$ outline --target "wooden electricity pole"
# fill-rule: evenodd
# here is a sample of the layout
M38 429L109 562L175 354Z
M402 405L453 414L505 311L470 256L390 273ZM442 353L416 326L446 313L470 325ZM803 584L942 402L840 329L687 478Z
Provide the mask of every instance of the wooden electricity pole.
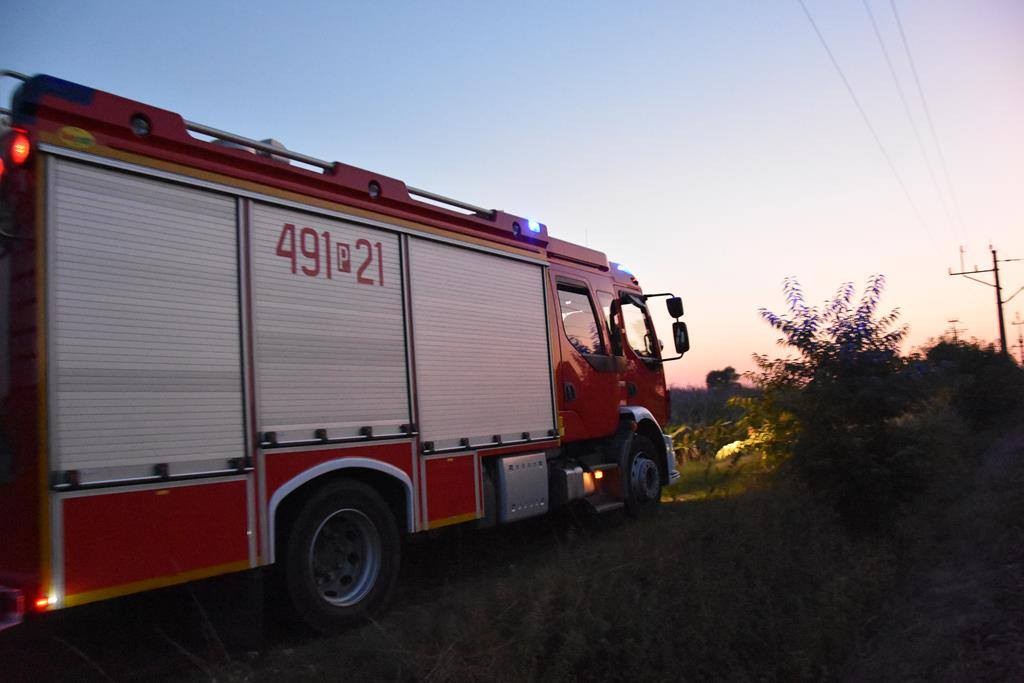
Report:
M1004 301L1002 297L1002 290L999 273L999 264L1014 261L1019 261L1023 259L998 259L996 249L990 246L992 257L992 269L978 269L976 265L974 270L968 271L954 272L949 268L949 276L963 276L974 281L995 288L1000 339L1000 349L1003 354L1009 355L1007 343L1003 309L1003 305L1008 302L1024 289L1024 287L1020 288ZM994 273L994 284L972 277L972 275L990 273ZM961 246L961 269L962 267L963 248Z

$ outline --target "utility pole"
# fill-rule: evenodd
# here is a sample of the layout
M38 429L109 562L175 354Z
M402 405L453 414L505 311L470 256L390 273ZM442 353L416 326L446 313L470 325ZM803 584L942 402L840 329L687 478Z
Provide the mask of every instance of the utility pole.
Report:
M1024 287L1020 288L1004 301L1002 297L1002 289L999 274L999 264L1009 262L1023 260L1021 259L998 259L996 249L990 245L993 266L989 269L979 270L976 265L974 270L968 271L954 272L949 268L949 276L963 276L969 279L995 288L1000 339L1000 349L1003 354L1009 355L1006 336L1003 309L1003 305L1011 300L1024 289ZM990 272L994 274L994 284L972 277L972 275ZM963 268L963 250L961 246L961 268Z
M956 325L959 321L959 319L953 319L948 321L951 325L951 329L948 331L954 336L954 344L958 346L958 332L962 331L966 331L966 328L957 328Z
M1024 334L1019 328L1018 333L1018 346L1021 366L1024 366ZM1016 319L1011 323L1014 325L1019 327L1024 324L1024 320L1021 319L1019 310L1016 315Z

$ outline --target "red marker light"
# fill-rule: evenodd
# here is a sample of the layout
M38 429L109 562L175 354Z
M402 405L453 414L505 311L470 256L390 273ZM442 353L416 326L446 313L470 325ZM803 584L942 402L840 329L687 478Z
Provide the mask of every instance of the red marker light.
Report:
M2 180L4 172L5 167L4 162L2 158L0 158L0 180Z
M10 159L16 165L21 165L26 161L29 155L31 147L28 136L20 132L15 134L10 147Z
M48 607L50 603L49 599L44 597L45 598L40 598L35 601L35 606L38 610L42 610Z

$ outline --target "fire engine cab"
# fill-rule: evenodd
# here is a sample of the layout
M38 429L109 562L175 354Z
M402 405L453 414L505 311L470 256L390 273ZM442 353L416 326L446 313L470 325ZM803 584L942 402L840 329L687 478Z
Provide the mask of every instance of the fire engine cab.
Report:
M658 506L662 487L677 477L671 440L661 430L670 416L663 366L690 348L680 300L669 294L644 294L633 274L598 251L556 239L541 222L440 196L374 172L293 152L273 140L256 141L185 120L178 114L49 76L0 73L19 82L0 135L0 625L18 623L25 613L44 612L163 586L272 565L281 572L293 605L312 626L327 631L382 607L396 579L403 536L450 525L510 523L571 504L641 515ZM647 304L664 296L673 324L675 354L663 353Z

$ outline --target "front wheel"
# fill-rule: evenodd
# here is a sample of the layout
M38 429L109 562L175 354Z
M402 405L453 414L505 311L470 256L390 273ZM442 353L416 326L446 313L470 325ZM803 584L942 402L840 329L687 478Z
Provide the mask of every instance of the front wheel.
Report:
M330 632L359 621L384 606L396 581L400 558L400 540L394 517L383 499L370 487L360 482L343 480L325 486L308 500L297 517L288 539L285 563L286 584L293 605L302 619L320 632Z
M646 515L655 511L660 503L662 482L658 466L656 462L657 452L652 442L644 436L636 435L633 439L627 468L628 486L625 504L627 513L635 517Z

